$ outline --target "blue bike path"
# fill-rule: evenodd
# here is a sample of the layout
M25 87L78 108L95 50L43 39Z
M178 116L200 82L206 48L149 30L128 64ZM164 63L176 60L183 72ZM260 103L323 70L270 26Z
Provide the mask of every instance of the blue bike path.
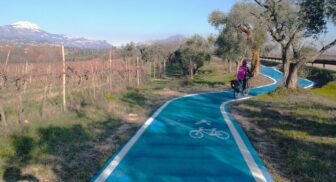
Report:
M231 91L226 92L199 94L191 95L171 100L166 103L157 110L122 148L116 152L91 181L94 182L111 181L116 182L135 182L150 181L159 182L210 181L273 181L267 170L242 129L229 113L227 105L235 100ZM283 74L274 68L261 66L261 73L273 80L272 84L250 89L250 96L243 99L272 91L277 88L282 81ZM299 79L299 86L306 88L310 87L314 84L310 80Z

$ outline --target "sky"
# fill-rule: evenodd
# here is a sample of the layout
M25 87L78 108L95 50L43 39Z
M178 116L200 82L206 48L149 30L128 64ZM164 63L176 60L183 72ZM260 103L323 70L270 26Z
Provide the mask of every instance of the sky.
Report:
M217 10L228 12L237 0L0 0L0 25L6 25L21 21L28 21L38 25L44 30L51 33L62 34L78 37L83 37L91 39L106 40L114 45L120 45L131 41L135 42L139 42L162 39L178 34L186 36L190 36L194 34L207 35L216 33L215 29L208 24L208 16L212 11ZM327 40L336 38L336 30L335 26L330 26L330 31L324 39Z
M131 41L138 42L152 40L163 39L173 35L179 34L187 36L195 34L208 35L215 32L214 28L209 25L207 20L210 13L215 10L220 10L227 12L237 0L56 0L1 0L0 5L0 25L7 25L19 21L28 21L38 25L43 29L50 33L65 34L78 37L82 37L105 40L115 45L119 45Z

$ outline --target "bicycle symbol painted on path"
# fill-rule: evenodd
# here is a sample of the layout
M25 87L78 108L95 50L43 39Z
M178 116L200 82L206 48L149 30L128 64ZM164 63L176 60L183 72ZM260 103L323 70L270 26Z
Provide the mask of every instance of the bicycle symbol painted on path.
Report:
M227 132L223 131L219 131L215 128L211 129L205 129L202 127L201 127L197 130L191 130L189 133L190 137L197 139L199 139L203 138L205 134L210 136L217 137L219 139L225 140L229 139L230 135Z
M230 136L227 132L218 130L216 128L208 129L207 129L203 127L199 127L198 129L192 130L189 132L189 136L195 139L200 139L204 137L206 135L210 136L215 137L222 140L226 140L230 138ZM211 125L211 123L207 121L203 120L196 123L194 124L198 125L202 124Z

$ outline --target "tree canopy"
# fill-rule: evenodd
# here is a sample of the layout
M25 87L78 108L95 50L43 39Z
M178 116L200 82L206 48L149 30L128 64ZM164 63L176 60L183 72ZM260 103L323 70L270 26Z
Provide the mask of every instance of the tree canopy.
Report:
M173 53L171 57L171 61L172 63L176 63L180 65L182 69L184 74L188 74L189 72L190 76L191 76L196 73L197 70L204 65L204 62L210 61L211 57L210 50L210 46L207 40L201 36L199 35L195 35L189 39L183 44Z
M260 62L259 57L259 53L261 48L267 39L266 29L262 26L260 26L261 21L256 16L252 16L252 14L257 14L261 12L261 8L254 3L243 3L236 3L227 15L222 12L218 11L214 11L209 17L209 23L219 30L220 32L216 42L217 50L216 48L215 54L225 59L232 60L237 60L245 55L246 50L251 50L252 54L252 69L256 76L258 75Z
M327 26L328 21L332 21L335 25L336 23L336 1L334 0L301 0L300 3L301 13L302 19L305 23L307 28L307 35L312 35L316 34L325 33L327 30Z

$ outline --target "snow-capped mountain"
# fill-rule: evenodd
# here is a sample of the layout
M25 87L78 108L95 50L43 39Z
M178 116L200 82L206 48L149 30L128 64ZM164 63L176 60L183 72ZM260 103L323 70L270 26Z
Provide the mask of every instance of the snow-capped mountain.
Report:
M13 23L11 26L14 28L19 29L23 29L28 30L35 31L37 32L41 30L40 27L32 23L24 21L20 21L20 22Z
M17 22L10 25L0 26L0 43L13 44L42 44L59 45L63 44L67 47L77 47L81 48L100 49L110 48L112 46L108 42L99 40L91 40L84 38L80 38L59 34L55 34L49 33L43 30L38 26L32 23L23 21L21 22Z

